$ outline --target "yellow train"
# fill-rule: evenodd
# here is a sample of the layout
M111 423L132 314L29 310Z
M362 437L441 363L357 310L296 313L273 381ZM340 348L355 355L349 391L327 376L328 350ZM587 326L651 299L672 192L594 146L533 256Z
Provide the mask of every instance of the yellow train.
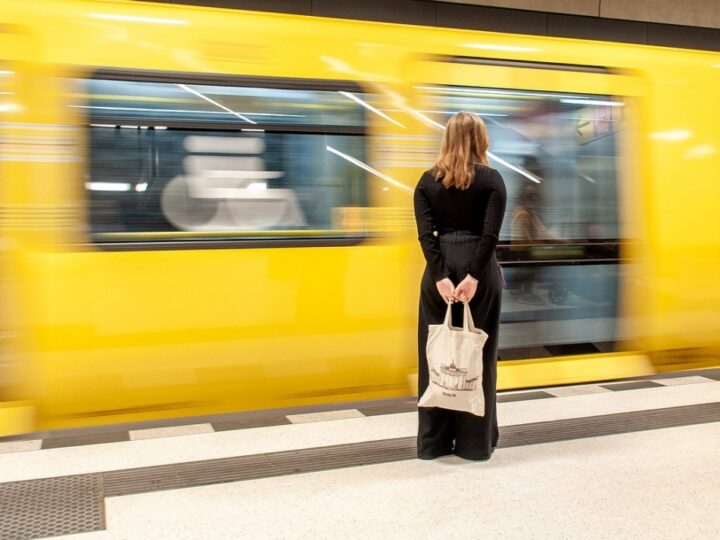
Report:
M419 176L432 162L443 123L454 110L471 110L484 116L493 140L491 164L504 175L510 197L499 253L506 279L501 332L499 382L502 389L602 380L717 365L720 346L720 224L716 221L720 199L720 54L699 51L121 1L25 0L0 7L0 140L2 332L0 435L32 430L410 395L416 370L416 324L419 277L423 267L411 210L411 193Z

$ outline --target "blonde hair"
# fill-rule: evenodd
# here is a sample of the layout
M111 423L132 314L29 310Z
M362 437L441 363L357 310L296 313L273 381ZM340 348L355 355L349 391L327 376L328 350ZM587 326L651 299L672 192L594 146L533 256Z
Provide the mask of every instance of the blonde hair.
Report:
M440 152L433 169L437 181L441 181L446 188L453 186L461 190L467 189L472 183L475 175L475 165L479 164L488 165L486 153L490 143L487 129L484 122L478 115L468 112L458 112L448 120L442 141Z

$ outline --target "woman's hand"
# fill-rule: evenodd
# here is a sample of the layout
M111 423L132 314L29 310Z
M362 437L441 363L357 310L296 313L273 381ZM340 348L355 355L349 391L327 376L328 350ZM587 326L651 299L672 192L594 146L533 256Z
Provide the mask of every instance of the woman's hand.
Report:
M455 287L451 280L448 277L436 282L437 288L441 296L446 303L450 303L454 301Z
M460 284L455 288L454 293L454 299L459 301L466 302L470 302L476 293L478 280L473 278L469 273Z

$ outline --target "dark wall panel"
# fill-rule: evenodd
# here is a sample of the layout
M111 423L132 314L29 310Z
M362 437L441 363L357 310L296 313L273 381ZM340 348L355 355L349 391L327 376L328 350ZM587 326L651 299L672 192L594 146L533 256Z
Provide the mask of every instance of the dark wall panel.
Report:
M645 44L647 40L647 27L646 23L641 22L568 15L548 14L548 35L552 36L611 41Z
M519 10L513 10L454 4L438 3L438 26L504 32L543 35L547 33L547 22L549 16L545 13Z
M720 29L694 27L604 18L478 6L425 0L152 0L157 2L289 13L329 17L492 31L499 32L577 38L720 51Z
M356 0L352 1L342 0L312 0L312 14L318 16L392 22L434 26L437 22L437 4L434 2L418 0Z
M675 47L720 51L720 29L701 28L661 24L648 23L648 44Z

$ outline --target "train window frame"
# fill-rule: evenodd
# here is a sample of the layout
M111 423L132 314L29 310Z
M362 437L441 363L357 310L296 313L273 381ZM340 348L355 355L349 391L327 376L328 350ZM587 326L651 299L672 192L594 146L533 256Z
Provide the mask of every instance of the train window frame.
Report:
M414 106L422 113L443 110L443 116L428 115L427 122L439 127L446 118L445 114L465 109L463 102L441 104L427 93L429 86L489 93L532 94L532 99L544 99L541 94L553 99L566 94L568 99L583 98L589 101L612 101L622 103L620 123L613 129L612 170L613 227L600 237L588 232L576 234L579 230L557 236L539 237L531 243L514 240L510 226L498 243L496 255L504 273L503 310L499 321L502 327L498 358L503 361L517 361L532 357L539 347L547 348L554 355L582 355L617 350L624 343L615 323L622 314L621 294L626 264L632 262L627 251L633 240L626 230L623 196L627 187L629 166L625 150L634 133L632 119L634 94L627 81L627 75L608 68L497 60L454 58L437 70L437 57L419 59L414 87ZM513 167L525 169L512 173L544 181L541 173L537 174L499 151L499 156ZM563 322L574 316L594 322L576 333ZM587 81L601 79L605 84L590 89ZM493 164L489 166L498 168L504 176L503 164ZM550 71L561 73L556 77L544 77ZM506 213L506 222L514 216L511 210ZM488 77L490 69L501 77ZM508 208L515 197L510 196Z
M226 231L199 233L181 231L124 233L120 232L87 232L88 244L103 251L148 251L222 249L355 246L364 242L373 234L360 224L359 228L318 229L312 235L308 229L264 231ZM237 88L264 88L268 89L366 93L365 89L357 81L308 78L278 77L115 68L102 67L75 79L86 81L97 80L214 86ZM369 124L367 112L364 107L360 107L360 125L354 126L323 124L289 125L256 123L251 130L261 130L266 133L359 136L364 150L368 151ZM131 119L107 115L102 117L102 123L149 129L166 129L232 132L244 131L237 123L185 120L155 120L151 118ZM85 169L89 175L92 159L92 148L89 133L95 123L87 112L83 123L87 133ZM367 173L362 172L361 198L367 208L371 197ZM86 189L85 202L89 222L93 219L90 198ZM358 207L361 216L363 207Z

